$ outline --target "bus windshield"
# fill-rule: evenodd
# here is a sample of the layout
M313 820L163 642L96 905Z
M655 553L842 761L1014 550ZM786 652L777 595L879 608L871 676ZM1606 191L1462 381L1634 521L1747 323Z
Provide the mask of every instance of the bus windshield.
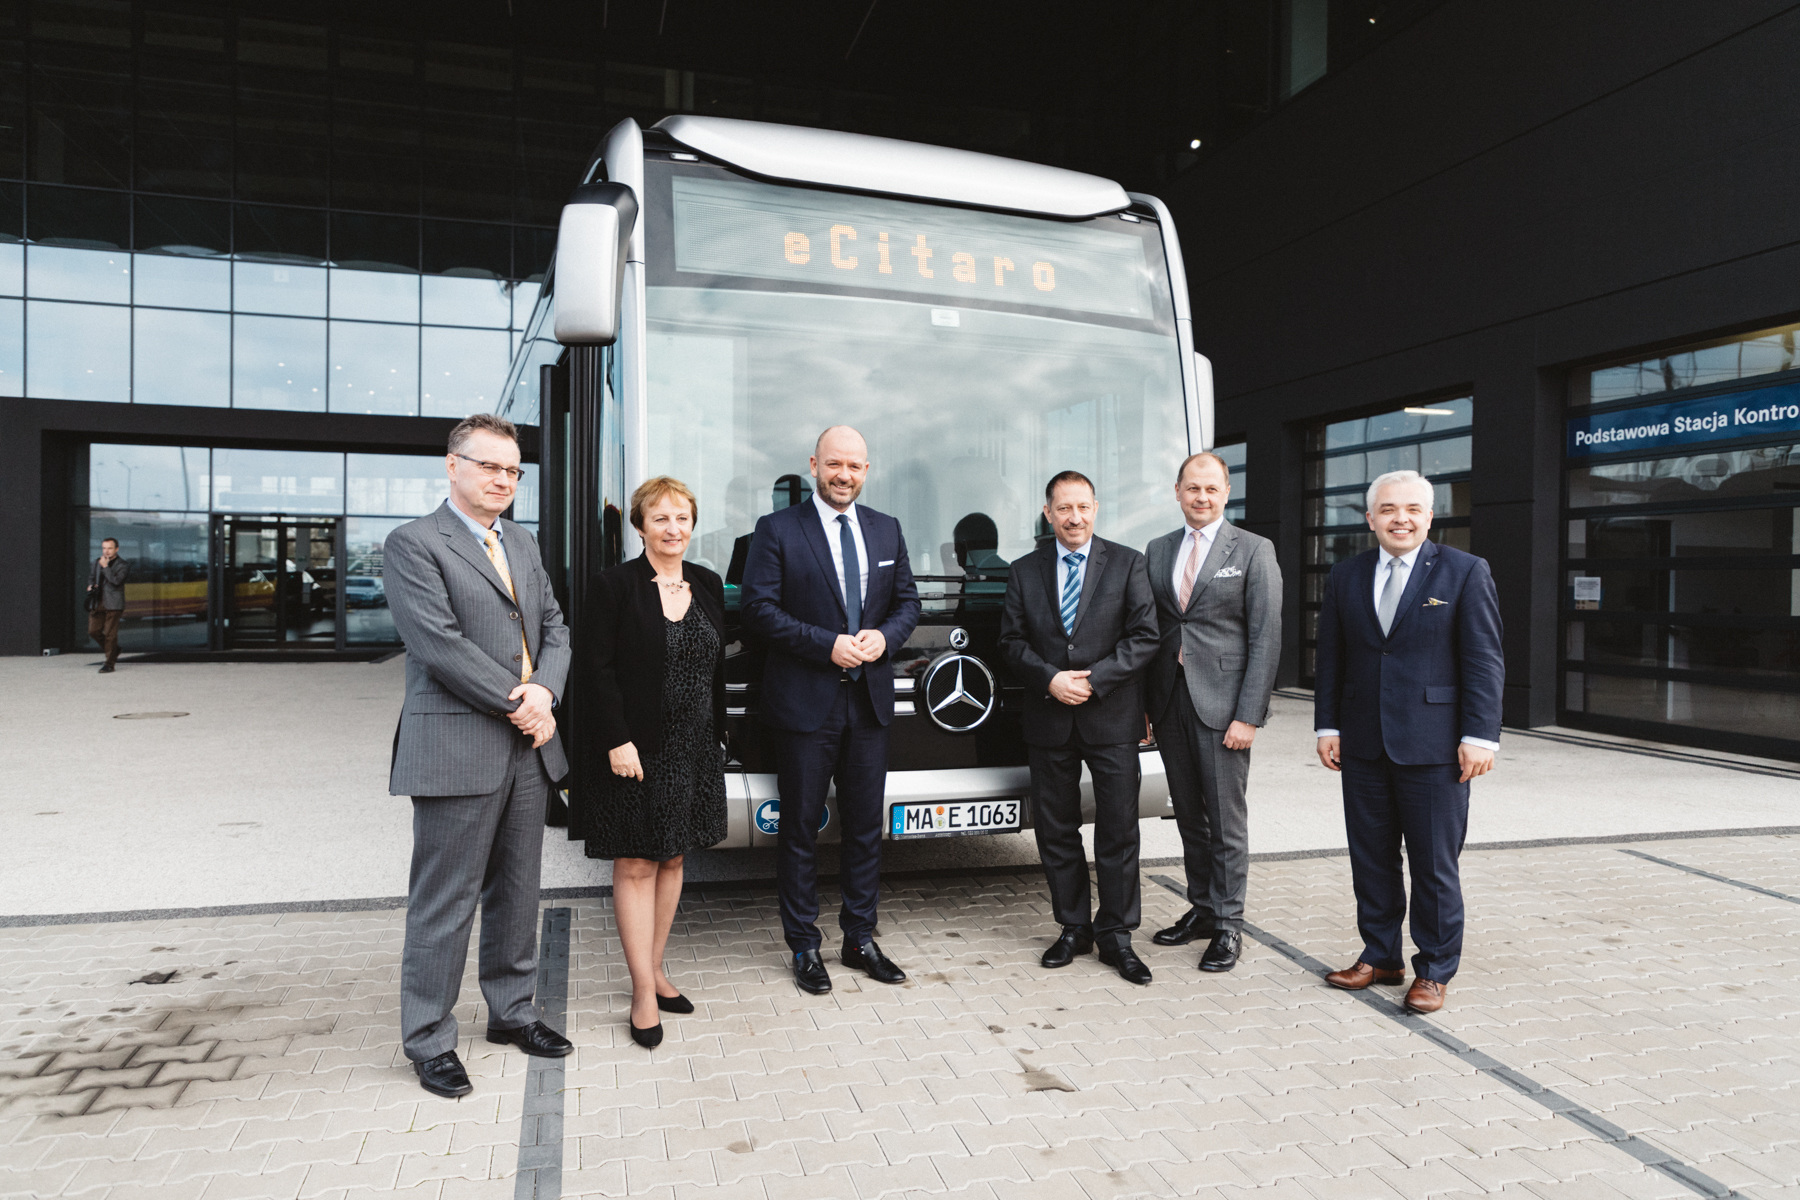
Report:
M1176 468L1188 446L1168 274L1156 225L1112 216L1071 223L759 183L704 164L650 163L647 182L648 470L686 481L699 498L699 519L690 557L735 581L756 518L809 494L807 464L817 433L830 424L853 424L869 441L871 468L863 502L901 520L915 574L950 578L999 573L1036 544L1045 480L1061 470L1080 470L1098 485L1098 535L1136 547L1179 519L1170 494Z

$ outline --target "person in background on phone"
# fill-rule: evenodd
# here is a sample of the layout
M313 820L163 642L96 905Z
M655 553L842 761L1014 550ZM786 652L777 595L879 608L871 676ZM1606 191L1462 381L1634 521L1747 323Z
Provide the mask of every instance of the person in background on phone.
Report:
M1139 878L1139 743L1144 734L1143 677L1159 642L1156 609L1143 554L1094 536L1097 501L1093 484L1078 471L1064 471L1049 480L1043 512L1055 536L1012 564L1005 595L1000 638L1001 655L1024 688L1023 735L1028 748L1032 821L1061 935L1041 956L1042 966L1059 969L1090 950L1128 982L1148 985L1152 974L1131 949L1131 935L1141 921ZM1092 773L1099 910L1093 915L1086 853L1082 837L1081 774L1084 763Z
M613 859L613 899L618 931L632 982L630 1029L633 1040L649 1049L662 1043L661 1012L692 1014L694 1007L666 977L663 958L683 887L684 854L722 842L728 830L724 769L724 584L716 572L684 560L698 518L696 497L685 483L660 475L641 484L630 499L630 520L644 540L644 554L598 575L578 642L576 679L598 744L587 748L597 768L600 751L607 755L607 773L577 780L587 795L580 806L588 857Z
M119 650L119 625L125 605L124 587L129 571L128 563L118 556L119 542L108 536L102 540L100 557L92 564L87 592L88 616L88 634L104 649L105 659L98 673L114 673Z
M1404 999L1405 1007L1422 1014L1439 1010L1460 961L1465 922L1458 861L1466 837L1471 780L1492 770L1499 743L1505 668L1496 588L1486 560L1428 540L1436 489L1416 470L1382 474L1368 486L1365 514L1379 546L1335 565L1327 578L1318 625L1315 676L1315 727L1319 760L1340 776L1362 952L1354 966L1327 974L1327 982L1346 991L1404 982L1401 927L1408 906L1401 847L1412 878L1411 921L1415 978Z

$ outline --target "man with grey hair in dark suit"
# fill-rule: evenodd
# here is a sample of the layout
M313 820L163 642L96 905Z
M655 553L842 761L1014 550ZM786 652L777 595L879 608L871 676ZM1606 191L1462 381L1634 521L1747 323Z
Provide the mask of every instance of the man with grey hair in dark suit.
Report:
M462 421L451 431L446 462L451 497L432 514L393 530L383 545L385 584L392 615L407 650L406 699L395 741L389 792L413 798L414 841L401 972L402 1047L426 1091L453 1098L473 1090L456 1051L459 1029L453 1011L459 992L478 898L482 913L479 978L488 1009L486 1039L542 1056L567 1056L573 1045L542 1022L535 1000L539 885L547 787L568 772L552 711L561 696L570 661L569 637L534 541L525 528L499 517L511 506L520 475L516 429L502 418L482 413Z
M1272 542L1227 523L1223 515L1230 495L1229 467L1217 455L1203 452L1188 456L1178 471L1175 494L1184 516L1184 527L1152 541L1146 550L1152 589L1156 596L1161 642L1150 669L1147 709L1163 759L1184 856L1189 912L1151 939L1160 945L1181 945L1202 936L1211 939L1198 964L1202 971L1227 972L1238 963L1247 890L1248 828L1246 792L1252 740L1267 717L1280 654L1282 581Z

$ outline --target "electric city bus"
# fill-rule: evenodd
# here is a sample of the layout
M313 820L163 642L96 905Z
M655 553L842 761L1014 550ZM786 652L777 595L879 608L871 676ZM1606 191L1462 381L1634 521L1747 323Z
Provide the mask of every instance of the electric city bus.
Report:
M1080 470L1097 485L1097 534L1138 549L1180 521L1172 484L1182 457L1212 444L1211 366L1195 352L1180 249L1165 205L1094 176L987 155L847 133L719 118L673 116L646 130L627 119L607 135L564 211L552 267L511 367L501 414L540 431L540 539L569 626L579 638L591 575L641 551L624 511L633 488L651 476L671 474L695 490L699 515L688 556L726 579L729 848L775 844L780 815L772 748L758 724L761 648L737 617L738 588L756 519L777 507L810 502L809 456L821 429L847 423L866 435L871 465L862 502L900 519L924 607L916 633L893 652L897 684L886 799L890 839L1029 829L1027 756L1018 718L1021 692L997 652L1008 566L1051 534L1041 517L1045 481L1060 470ZM583 736L581 680L572 676L560 716L575 775L606 769L605 752ZM1148 738L1141 749L1143 817L1171 812L1161 758ZM835 793L824 812L821 840L836 841Z

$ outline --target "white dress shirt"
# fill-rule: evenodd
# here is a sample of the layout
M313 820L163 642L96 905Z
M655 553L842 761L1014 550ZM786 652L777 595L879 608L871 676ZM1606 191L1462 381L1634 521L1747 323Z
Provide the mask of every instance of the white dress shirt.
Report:
M1372 598L1376 611L1379 612L1382 595L1395 562L1404 562L1408 569L1406 584L1410 585L1411 573L1424 543L1403 555L1394 556L1384 550L1380 552L1374 579ZM1460 742L1497 752L1499 742L1463 735ZM1315 737L1341 736L1337 729L1319 729L1315 731ZM1396 608L1395 621L1399 620L1399 612Z
M845 574L841 540L841 527L837 519L840 514L814 492L812 502L820 517L832 557L835 571L841 590L844 586ZM859 519L857 507L853 501L843 514L850 518L849 524L860 562L858 585L859 602L866 599L868 575L871 565Z
M1085 571L1088 564L1092 541L1091 536L1088 541L1072 550L1065 546L1059 539L1056 543L1056 593L1055 602L1060 610L1068 573L1072 568L1076 573L1076 596L1080 596L1081 590L1085 585ZM1073 553L1085 556L1073 568L1065 561L1065 557Z
M1181 547L1176 556L1172 577L1172 586L1175 594L1178 599L1184 572L1189 557L1198 552L1199 561L1196 565L1195 586L1199 583L1198 570L1203 567L1212 544L1225 518L1221 516L1207 525L1197 528L1189 526Z

